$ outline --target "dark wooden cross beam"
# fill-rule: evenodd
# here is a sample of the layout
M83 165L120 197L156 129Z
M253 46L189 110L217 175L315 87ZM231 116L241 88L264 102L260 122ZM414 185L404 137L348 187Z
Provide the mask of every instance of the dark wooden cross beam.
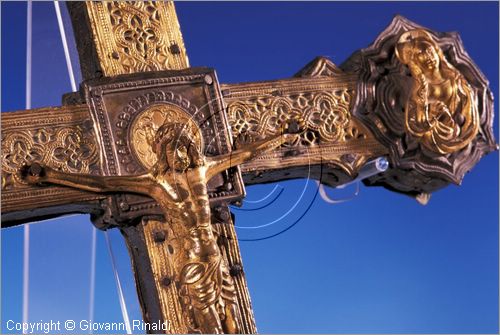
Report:
M199 144L208 160L224 157L261 139L271 138L287 127L298 130L301 137L239 166L232 167L211 178L207 185L212 226L222 264L232 277L216 282L219 294L224 287L233 297L217 299L235 307L235 311L222 310L216 317L226 332L254 333L256 329L229 205L239 201L244 196L244 185L305 177L310 169L313 177L330 186L337 186L353 180L366 163L380 156L386 156L391 165L387 171L365 179L365 184L379 186L414 197L425 204L432 192L453 183L458 184L481 157L496 148L492 132L493 100L487 81L466 53L456 34L433 32L398 16L371 45L355 53L339 67L324 58L316 58L292 78L254 83L219 85L214 69L190 68L173 3L78 2L69 4L84 80L78 93L65 95L63 106L7 113L2 118L2 228L70 213L90 213L94 224L101 229L119 228L125 238L131 257L145 322L169 321L173 333L219 331L217 326L200 323L204 309L191 303L201 298L181 284L182 261L176 257L179 234L189 240L151 198L132 192L97 193L56 185L32 186L20 174L21 167L35 163L59 172L82 176L128 178L150 171L157 161L151 145L163 124L180 122L193 129L193 140ZM235 322L230 328L227 319ZM197 271L191 277L196 282Z

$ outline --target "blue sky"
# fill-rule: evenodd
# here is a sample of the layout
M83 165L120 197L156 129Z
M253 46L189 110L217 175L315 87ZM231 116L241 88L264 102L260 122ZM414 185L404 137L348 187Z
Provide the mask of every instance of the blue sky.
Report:
M337 205L329 205L315 195L315 183L299 180L280 183L281 196L274 204L259 211L235 210L238 226L248 226L270 222L287 212L305 187L303 199L285 219L267 229L253 231L238 229L240 238L261 237L284 229L297 220L312 203L311 207L297 225L278 237L258 242L241 242L241 250L259 332L364 333L498 333L498 152L486 157L468 174L460 187L451 186L436 193L425 208L409 198L378 188L361 188L359 195L352 201ZM494 94L498 97L498 2L395 3L197 3L181 2L176 5L191 65L214 67L222 83L273 79L290 77L317 55L329 56L338 65L353 52L370 44L397 13L436 31L458 31L468 52L489 80ZM76 216L32 225L30 304L30 321L76 319L88 319L91 226L86 216ZM48 2L33 4L33 107L60 106L61 95L71 90L53 5ZM2 2L2 111L24 109L26 4ZM7 320L21 321L22 255L22 228L2 229L2 328ZM98 243L95 321L122 321L109 256L100 232ZM114 231L111 235L131 319L141 318L126 248L119 233ZM248 200L253 201L267 195L276 185L247 187ZM328 191L334 196L349 196L353 189ZM245 209L255 208L247 202Z

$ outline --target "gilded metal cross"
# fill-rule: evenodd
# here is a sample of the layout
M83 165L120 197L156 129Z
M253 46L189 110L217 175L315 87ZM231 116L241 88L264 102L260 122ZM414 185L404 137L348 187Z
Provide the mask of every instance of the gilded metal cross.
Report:
M219 85L214 69L190 68L173 4L169 2L84 2L68 4L73 23L84 81L78 93L65 96L64 106L10 113L2 117L2 227L70 213L91 213L95 225L103 229L120 228L129 248L145 322L169 321L173 333L201 332L206 333L230 332L253 333L256 329L229 205L242 199L245 185L304 177L309 173L326 185L335 186L353 181L366 163L380 156L387 156L391 165L387 171L365 179L367 185L377 185L412 196L425 203L432 192L451 183L458 183L483 155L496 148L491 128L493 114L491 93L486 80L466 53L455 35L430 31L401 17L396 17L371 46L357 52L339 67L321 56L308 64L292 78L252 83Z

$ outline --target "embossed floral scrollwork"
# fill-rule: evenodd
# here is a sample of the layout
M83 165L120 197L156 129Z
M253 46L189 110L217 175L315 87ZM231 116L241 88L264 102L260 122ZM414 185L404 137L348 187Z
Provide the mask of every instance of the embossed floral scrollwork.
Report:
M322 139L328 142L332 142L340 140L343 134L344 128L350 121L350 116L348 108L348 104L343 104L340 99L336 98L329 94L319 94L314 99L313 106L307 113L306 119L310 128L316 130L320 133Z
M275 97L267 96L257 97L244 101L236 101L228 106L228 115L233 137L237 139L243 136L249 137L269 136L277 133L285 125L294 123L301 131L300 140L285 146L294 146L298 145L307 146L316 145L322 142L333 142L361 138L365 135L357 129L352 128L349 110L353 92L347 89L341 89L333 92L304 93Z
M40 144L35 143L28 132L21 132L8 135L2 142L3 146L2 151L2 164L8 172L15 172L19 166L38 160L42 160L46 154L43 149L44 149Z
M97 149L94 142L84 138L82 131L68 128L64 128L57 131L55 135L56 141L51 144L49 150L52 157L52 165L66 172L71 172L90 173L90 163L97 159Z
M270 111L267 115L267 129L267 133L274 134L281 131L281 127L285 124L292 118L293 118L292 114L295 114L291 103L289 100L282 98L278 98L273 101L270 107Z
M87 1L86 5L100 66L104 75L109 76L139 72L188 68L189 64L174 6L172 1Z
M116 44L119 48L111 56L118 59L125 72L130 73L140 71L159 70L167 68L168 58L168 47L163 37L160 19L160 14L157 2L108 2L107 6L113 31L113 34Z
M43 128L31 130L20 130L4 134L2 141L2 189L5 190L26 185L26 183L19 178L18 173L20 167L34 162L38 162L66 172L72 172L91 173L97 168L98 156L98 150L96 144L92 138L85 136L83 130L78 126L73 127L51 128Z
M233 134L237 135L248 132L258 132L260 125L260 121L259 117L253 110L255 106L254 104L246 104L237 102L228 106L228 115L230 122L230 126Z

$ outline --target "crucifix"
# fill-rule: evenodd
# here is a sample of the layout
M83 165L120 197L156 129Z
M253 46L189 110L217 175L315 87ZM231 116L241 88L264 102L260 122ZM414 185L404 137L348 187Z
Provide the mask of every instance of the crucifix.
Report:
M339 67L324 58L315 59L291 79L243 84L219 85L214 70L189 68L173 5L169 3L82 3L70 5L85 80L79 93L66 96L64 107L12 113L2 119L2 201L3 227L73 212L92 213L94 224L103 229L118 227L128 242L145 321L170 320L173 332L216 331L256 332L228 204L239 201L244 193L244 185L303 177L310 168L313 176L325 184L335 186L352 181L368 161L386 156L391 166L386 172L365 179L365 184L382 186L426 202L432 192L451 183L458 183L482 156L496 147L491 131L492 99L485 79L464 51L460 41L451 34L438 34L397 16L372 45L356 53ZM94 180L130 180L152 172L173 154L174 162L187 161L186 173L195 168L196 151L212 161L225 157L277 135L290 126L299 133L294 140L239 166L231 165L205 182L211 218L208 240L216 243L221 260L218 272L231 274L214 278L216 298L206 306L195 303L203 297L185 286L203 284L210 267L208 261L183 274L185 258L177 256L194 249L186 244L192 238L182 231L189 224L176 226L161 204L128 187L112 193L88 192ZM160 149L165 137L176 137L170 155ZM71 177L89 180L69 188L59 186ZM40 186L37 179L52 173L61 175ZM231 286L232 298L224 300L224 286ZM182 190L174 182L173 195L182 198ZM234 301L234 312L226 309L227 301Z

